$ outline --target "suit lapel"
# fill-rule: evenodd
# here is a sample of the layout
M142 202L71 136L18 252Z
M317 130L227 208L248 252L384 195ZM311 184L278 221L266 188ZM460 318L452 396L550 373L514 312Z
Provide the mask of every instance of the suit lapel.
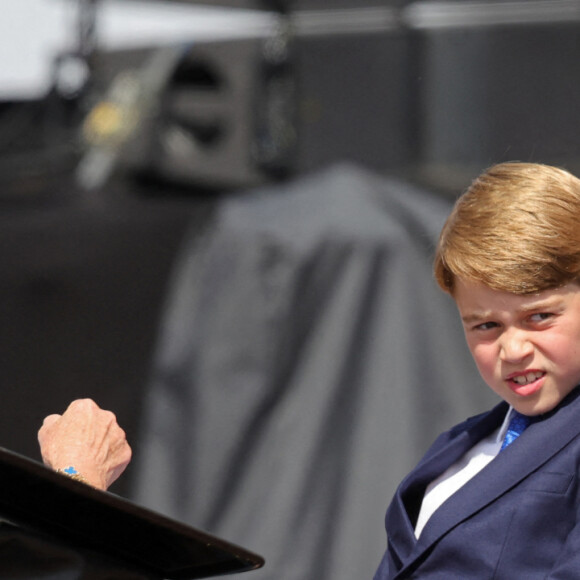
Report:
M441 509L437 510L427 524L409 559L404 565L407 565L455 526L468 518L502 495L538 469L572 440L580 434L580 389L577 388L564 402L561 406L542 421L532 424L520 438L503 451L478 474L445 502Z
M494 409L478 418L465 429L442 446L434 445L435 449L428 452L426 456L401 484L386 515L386 525L390 547L400 561L404 562L416 548L417 541L414 534L414 527L426 486L465 454L472 446L499 426L505 417L508 407L506 403L500 403Z

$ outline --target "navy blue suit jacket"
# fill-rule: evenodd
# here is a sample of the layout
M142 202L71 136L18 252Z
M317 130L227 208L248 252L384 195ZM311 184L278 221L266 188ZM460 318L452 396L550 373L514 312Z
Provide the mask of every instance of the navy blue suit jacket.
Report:
M579 481L580 453L580 388L576 388L563 402L542 421L533 424L515 441L442 505L431 517L417 541L414 535L414 527L426 485L457 460L478 441L490 433L500 425L508 409L507 403L501 403L489 412L470 419L439 436L422 460L400 485L386 514L387 549L374 580L416 579L427 580L536 580L564 580L580 579L580 489Z

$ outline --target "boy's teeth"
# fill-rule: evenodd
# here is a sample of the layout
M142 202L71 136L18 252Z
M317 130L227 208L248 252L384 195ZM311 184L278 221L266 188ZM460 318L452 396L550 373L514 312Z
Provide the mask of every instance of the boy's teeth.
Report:
M540 378L541 374L541 373L530 372L525 375L520 375L513 378L513 381L519 384L520 385L525 385L530 383L539 378Z

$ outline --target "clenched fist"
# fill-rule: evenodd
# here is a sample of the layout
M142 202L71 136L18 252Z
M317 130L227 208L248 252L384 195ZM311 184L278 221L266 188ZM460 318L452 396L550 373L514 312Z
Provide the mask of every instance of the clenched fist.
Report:
M38 433L38 437L43 461L48 466L56 470L62 470L73 467L88 484L105 491L122 473L130 461L132 452L123 430L118 424L115 416L112 412L101 409L95 402L89 399L74 400L62 415L53 414L46 417Z

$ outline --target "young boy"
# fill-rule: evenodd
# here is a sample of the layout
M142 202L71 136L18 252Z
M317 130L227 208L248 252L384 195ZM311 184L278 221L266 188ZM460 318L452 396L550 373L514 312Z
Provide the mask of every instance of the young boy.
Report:
M538 164L503 163L482 174L458 200L441 233L435 260L435 275L440 287L455 299L464 327L468 345L484 381L504 400L495 409L472 418L440 435L414 470L403 480L385 516L388 546L374 580L409 579L580 580L580 389L576 388L580 381L580 180L561 169Z

